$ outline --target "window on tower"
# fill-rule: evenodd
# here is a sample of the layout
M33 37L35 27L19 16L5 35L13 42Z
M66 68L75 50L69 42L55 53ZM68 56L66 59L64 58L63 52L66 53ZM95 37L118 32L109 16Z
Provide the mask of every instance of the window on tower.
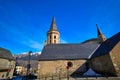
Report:
M54 39L56 39L56 36L54 36Z
M51 36L50 34L50 38L51 40Z
M54 40L54 43L56 43L56 40Z

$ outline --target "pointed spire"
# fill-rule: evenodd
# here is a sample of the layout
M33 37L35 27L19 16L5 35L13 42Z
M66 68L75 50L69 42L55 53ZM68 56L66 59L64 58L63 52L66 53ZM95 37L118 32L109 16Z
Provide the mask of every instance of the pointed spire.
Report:
M96 24L98 36L99 35L103 34L102 33L100 30L98 26L98 24Z
M46 44L58 44L59 42L60 33L59 32L57 29L55 17L53 17L51 25L49 31L47 33L47 39Z
M98 25L99 24L96 24L98 36L97 34L98 38L98 40L100 44L106 40L106 38L104 34L103 35L98 26Z
M56 21L55 17L53 17L52 22L50 27L50 31L57 31Z

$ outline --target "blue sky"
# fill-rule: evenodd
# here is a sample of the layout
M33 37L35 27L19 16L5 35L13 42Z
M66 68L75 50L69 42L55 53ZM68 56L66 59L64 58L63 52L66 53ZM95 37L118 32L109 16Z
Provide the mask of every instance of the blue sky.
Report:
M0 47L2 47L8 49L14 54L25 52L27 52L31 50L34 52L41 51L43 47L45 41L47 37L46 36L46 32L49 30L52 18L55 16L58 29L61 34L60 39L62 43L78 43L83 42L83 41L88 39L97 37L96 24L96 22L102 31L106 36L108 38L120 31L120 0L0 0Z

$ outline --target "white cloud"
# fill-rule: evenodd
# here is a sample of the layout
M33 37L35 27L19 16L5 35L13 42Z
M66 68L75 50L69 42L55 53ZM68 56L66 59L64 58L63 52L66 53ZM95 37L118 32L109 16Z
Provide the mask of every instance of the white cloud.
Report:
M30 47L38 49L40 49L44 46L36 41L30 40L29 44L30 42Z
M69 43L63 39L60 39L60 43Z
M39 42L33 40L30 40L26 41L22 41L21 43L35 49L41 50L42 49L44 45L39 43Z

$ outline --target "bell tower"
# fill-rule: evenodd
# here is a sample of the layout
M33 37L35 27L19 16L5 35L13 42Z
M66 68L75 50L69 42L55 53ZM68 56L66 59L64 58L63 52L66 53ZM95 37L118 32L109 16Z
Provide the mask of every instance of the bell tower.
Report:
M105 35L102 33L97 24L96 23L97 31L98 35L97 33L98 38L98 42L101 43L105 41L106 39Z
M57 28L56 23L55 17L53 17L51 25L49 31L47 33L47 39L46 44L59 44L60 33L59 32Z

